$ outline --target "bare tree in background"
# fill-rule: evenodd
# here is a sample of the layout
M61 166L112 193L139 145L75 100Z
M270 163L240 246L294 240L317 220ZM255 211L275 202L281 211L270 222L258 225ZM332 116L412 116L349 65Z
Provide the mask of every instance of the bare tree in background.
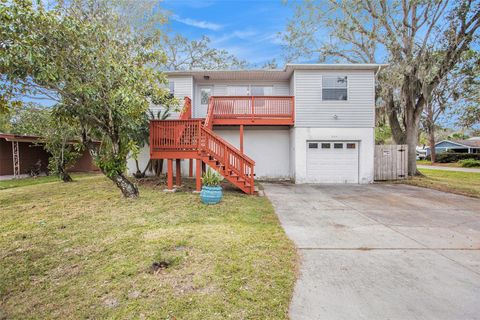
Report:
M409 175L416 175L416 148L418 140L419 124L426 103L432 101L432 94L445 78L459 63L463 54L471 48L473 43L478 43L478 30L480 26L480 1L469 0L445 1L396 0L392 1L370 0L340 1L330 0L328 1L305 1L296 5L296 14L289 23L283 37L287 44L285 48L289 60L296 60L302 58L315 58L319 61L341 61L353 63L365 63L386 62L390 63L379 75L378 102L385 110L395 143L408 144L409 156Z
M166 61L165 65L167 70L190 70L199 69L206 70L239 69L243 69L247 66L247 62L239 59L225 50L212 48L210 45L211 41L207 36L203 36L200 40L190 40L178 34L173 36L164 35L162 45L166 55Z

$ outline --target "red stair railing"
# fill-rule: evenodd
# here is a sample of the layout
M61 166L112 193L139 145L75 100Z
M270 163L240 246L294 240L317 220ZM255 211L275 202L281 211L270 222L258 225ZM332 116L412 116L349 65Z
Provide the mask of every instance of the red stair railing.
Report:
M248 183L249 193L253 193L254 183L254 170L255 162L250 158L244 154L243 154L235 147L206 127L201 128L202 137L200 140L200 150L213 157L213 158L224 166L223 170L225 174L224 177L231 176L231 172Z

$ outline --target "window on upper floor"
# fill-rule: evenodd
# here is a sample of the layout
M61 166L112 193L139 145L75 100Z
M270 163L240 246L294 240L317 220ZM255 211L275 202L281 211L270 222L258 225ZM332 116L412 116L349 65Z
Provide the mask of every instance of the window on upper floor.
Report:
M170 80L169 83L169 93L172 95L174 95L175 87L174 81L172 80Z
M343 101L347 100L348 96L347 76L322 76L322 100L327 101Z
M249 88L246 84L245 86L228 86L227 89L227 94L230 96L247 96L249 92Z
M230 96L269 96L273 95L273 86L251 85L239 85L237 86L228 86L227 89L227 94Z
M273 95L273 87L271 86L251 86L250 95L255 96L269 96Z

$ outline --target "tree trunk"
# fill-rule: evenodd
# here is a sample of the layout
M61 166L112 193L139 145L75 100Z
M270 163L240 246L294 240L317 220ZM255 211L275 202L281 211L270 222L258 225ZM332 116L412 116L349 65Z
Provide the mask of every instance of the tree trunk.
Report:
M386 112L390 128L391 128L393 140L394 140L396 144L406 144L406 135L401 126L399 122L399 118L398 114L396 110L397 109L395 103L393 96L393 91L389 89L388 93L386 107Z
M106 175L105 171L100 167L102 173L115 183L125 197L130 198L137 198L139 195L138 187L131 182L122 174L117 174L110 176ZM95 159L97 155L98 149L97 151L98 145L93 142L87 135L85 130L82 131L82 141L89 151L89 152L93 159Z
M109 177L117 186L121 191L125 198L136 198L139 196L139 192L137 186L130 181L122 174L118 174L111 177Z
M430 129L429 127L429 141L430 149L431 163L434 164L436 160L435 140L435 129L433 124Z
M69 174L61 165L58 165L57 168L58 174L62 181L65 182L73 182L73 180Z
M418 124L412 123L410 123L406 129L406 142L408 150L408 174L409 176L413 176L417 174L416 157L416 150L418 139Z
M145 176L143 171L143 174L139 167L139 164L137 159L133 159L135 160L136 168L136 173L134 174L135 178L143 178Z

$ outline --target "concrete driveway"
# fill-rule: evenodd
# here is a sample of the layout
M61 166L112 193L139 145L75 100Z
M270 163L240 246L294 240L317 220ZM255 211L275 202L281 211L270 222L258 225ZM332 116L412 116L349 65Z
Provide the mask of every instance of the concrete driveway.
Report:
M302 257L300 272L290 309L291 319L480 319L480 200L401 184L347 185L298 185L264 184L266 194L273 203L276 211L287 234L296 244Z

